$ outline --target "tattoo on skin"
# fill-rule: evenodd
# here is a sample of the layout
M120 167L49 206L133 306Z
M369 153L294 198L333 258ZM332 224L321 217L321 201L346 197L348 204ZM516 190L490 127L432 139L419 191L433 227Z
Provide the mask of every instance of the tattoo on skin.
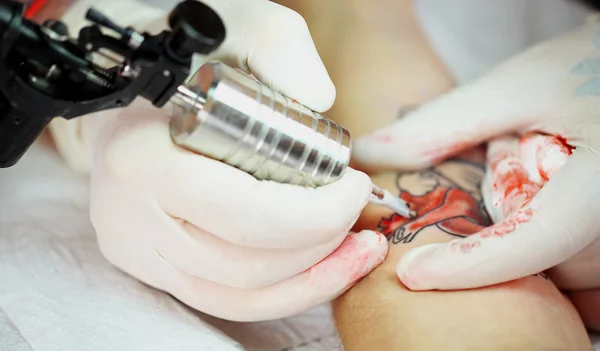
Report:
M395 213L381 219L378 225L378 231L385 235L392 244L406 244L412 242L420 232L429 227L435 226L443 232L451 236L463 238L490 228L492 223L481 196L481 184L485 170L482 164L468 160L458 159L451 159L438 166L412 173L398 173L396 179L396 185L402 199L408 202L417 213L416 218L410 219L401 216ZM532 275L550 280L544 272Z
M405 218L397 214L392 214L381 219L378 225L378 230L383 234L394 244L412 242L423 229L433 226L450 235L458 237L464 237L479 232L491 224L490 220L479 191L484 171L483 165L473 162L455 159L438 166L414 173L401 173L397 175L396 185L402 199L408 202L417 214L416 218L412 219ZM458 177L456 170L461 170Z

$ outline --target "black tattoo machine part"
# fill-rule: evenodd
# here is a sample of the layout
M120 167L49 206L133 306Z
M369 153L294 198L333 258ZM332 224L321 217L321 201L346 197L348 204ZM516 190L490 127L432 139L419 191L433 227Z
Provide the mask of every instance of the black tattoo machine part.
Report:
M225 38L225 27L219 16L209 7L197 1L189 0L179 3L170 14L169 21L170 29L155 35L140 33L129 27L121 27L93 8L87 12L86 19L92 24L81 29L77 38L71 38L68 27L58 20L49 20L40 25L24 18L26 3L9 0L0 0L0 168L9 167L17 163L54 117L69 119L104 110L128 106L137 97L143 97L159 108L165 105L177 91L189 74L193 53L207 54L218 48ZM103 67L93 60L98 55L111 58L115 65L111 67Z

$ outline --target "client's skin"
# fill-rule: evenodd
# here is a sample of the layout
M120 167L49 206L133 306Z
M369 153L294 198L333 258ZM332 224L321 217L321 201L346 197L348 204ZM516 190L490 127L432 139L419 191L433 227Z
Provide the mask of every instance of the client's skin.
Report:
M278 3L299 12L306 20L318 51L336 87L337 93L335 103L331 109L325 113L327 117L343 125L356 138L385 126L412 107L446 92L454 86L453 78L427 41L413 12L413 2L408 0L274 0Z
M410 249L426 244L445 242L478 232L491 223L481 199L480 185L484 172L484 153L477 150L429 169L411 173L388 173L372 177L376 184L397 194L412 204L418 215L414 220L405 219L382 207L368 205L353 230L370 229L379 231L387 236L390 244L389 253L384 263L333 304L336 325L346 350L503 350L541 350L592 350L591 345L584 326L577 312L571 303L544 274L540 274L507 283L479 289L460 291L411 292L396 277L394 266L400 257Z
M580 318L571 304L548 279L540 275L484 289L449 292L410 292L400 283L394 271L394 265L407 250L420 245L447 241L476 232L491 224L481 204L479 185L483 172L483 154L468 161L448 161L430 170L416 173L371 175L375 183L397 193L403 188L403 197L418 206L419 219L407 221L380 207L370 206L365 209L355 229L365 228L379 230L390 237L390 251L385 263L342 297L334 304L336 321L341 336L348 350L430 350L434 349L491 350L590 350L591 346ZM452 89L454 84L450 74L427 41L413 12L413 2L408 0L328 0L276 0L281 4L297 11L306 19L317 48L337 88L337 97L334 107L325 114L348 128L355 138L388 124L408 109ZM600 300L593 295L580 293L571 297L577 305L600 305ZM590 327L600 328L593 314L582 312L582 317Z

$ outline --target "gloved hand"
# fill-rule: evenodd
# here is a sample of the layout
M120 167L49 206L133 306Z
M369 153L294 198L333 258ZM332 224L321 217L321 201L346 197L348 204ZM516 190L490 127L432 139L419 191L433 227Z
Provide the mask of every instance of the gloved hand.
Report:
M396 268L401 281L413 290L473 288L504 282L540 272L569 260L597 239L600 234L600 159L597 154L600 149L600 49L600 26L596 20L591 20L584 26L568 34L538 45L506 62L482 78L424 105L388 127L356 141L354 149L357 165L365 169L412 169L426 167L470 147L503 135L537 132L537 136L522 139L520 148L516 139L505 138L490 142L488 176L483 188L488 209L497 223L477 234L445 244L426 245L411 251L401 259ZM538 135L556 136L547 138Z
M91 154L91 216L102 252L111 263L147 284L169 293L195 309L224 319L247 321L280 318L304 311L336 297L382 262L387 252L387 243L381 235L368 231L348 236L349 230L368 201L372 187L370 179L363 173L351 170L337 183L315 189L258 180L226 164L183 150L172 143L169 133L169 116L144 101L139 101L129 108L99 113L82 119L81 131L83 143ZM293 98L317 110L327 110L335 99L335 90L317 53L303 19L290 10L265 0L206 0L222 17L227 29L227 40L213 58L241 68ZM151 22L149 28L156 29L167 22L164 17Z

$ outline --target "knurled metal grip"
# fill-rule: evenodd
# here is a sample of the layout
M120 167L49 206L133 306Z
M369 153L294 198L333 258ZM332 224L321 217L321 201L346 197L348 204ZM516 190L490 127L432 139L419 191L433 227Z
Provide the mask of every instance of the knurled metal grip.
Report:
M171 100L174 107L171 134L175 143L187 149L226 163L245 171L259 179L315 187L331 183L341 178L350 160L351 140L349 132L341 126L300 104L278 93L252 78L220 62L209 62L202 66Z

